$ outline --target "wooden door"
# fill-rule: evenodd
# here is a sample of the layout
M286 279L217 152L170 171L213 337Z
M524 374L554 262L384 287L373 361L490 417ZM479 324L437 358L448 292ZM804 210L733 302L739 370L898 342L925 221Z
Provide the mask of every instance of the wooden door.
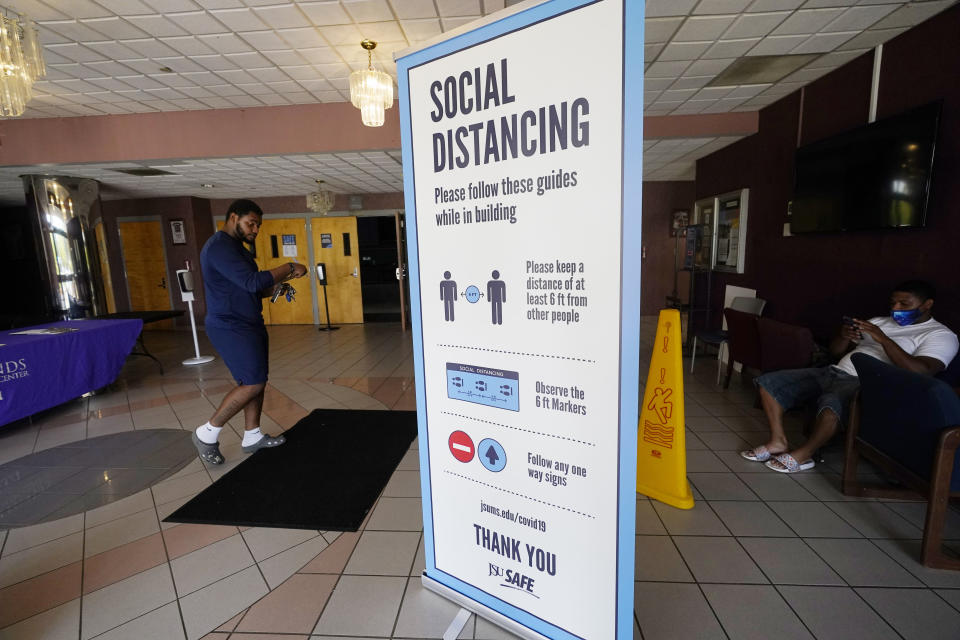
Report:
M98 222L95 227L95 234L99 257L99 261L106 299L107 312L112 313L116 312L116 307L111 274L109 266L104 223Z
M161 222L157 220L150 221L131 221L118 223L130 301L130 309L134 311L161 310L172 310L171 305ZM174 327L171 319L144 325L144 329L168 329Z
M280 298L273 304L268 297L263 300L265 323L270 324L314 324L313 310L314 300L310 284L310 262L305 218L268 218L263 220L256 242L256 262L261 270L269 270L284 264L295 262L306 265L309 276L288 281L296 290L294 302L289 302L284 298Z
M327 283L326 292L331 324L363 323L363 309L356 218L352 217L316 217L311 219L315 260L314 263L326 263ZM323 299L322 286L317 298L320 324L327 324L327 316ZM311 269L316 273L314 264Z

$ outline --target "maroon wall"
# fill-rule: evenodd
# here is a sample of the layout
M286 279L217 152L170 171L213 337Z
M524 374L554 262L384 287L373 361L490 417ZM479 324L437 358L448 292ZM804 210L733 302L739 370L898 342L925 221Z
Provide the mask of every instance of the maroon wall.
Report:
M701 198L745 187L750 188L746 272L740 275L714 274L713 308L721 308L725 283L757 288L759 296L769 301L764 315L811 327L820 339L826 339L836 328L842 315L872 316L886 313L889 288L897 282L909 278L927 278L939 288L934 315L955 329L960 329L960 280L957 276L956 256L950 239L960 236L960 180L956 179L960 166L960 56L955 49L960 26L960 6L955 6L884 45L877 114L880 119L942 98L943 104L926 228L782 236L788 202L792 196L794 160L799 128L802 145L867 123L873 56L871 51L806 87L802 99L799 91L762 110L758 133L697 162L696 196Z
M642 242L646 255L642 260L641 315L656 315L665 305L665 298L673 291L676 238L670 235L673 212L679 209L691 210L694 199L695 182L644 182L642 192ZM685 272L680 279L678 287L681 299L687 300L688 277Z

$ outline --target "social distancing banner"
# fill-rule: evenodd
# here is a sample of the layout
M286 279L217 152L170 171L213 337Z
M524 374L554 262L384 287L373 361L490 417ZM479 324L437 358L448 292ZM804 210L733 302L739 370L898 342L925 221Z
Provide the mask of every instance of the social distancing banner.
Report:
M681 328L679 310L660 310L655 341L641 407L638 429L637 472L637 492L678 508L691 509L695 504L686 474L686 452Z
M633 622L639 327L642 143L643 3L630 0L552 0L522 3L397 57L420 444L425 557L424 585L521 636L529 638L632 639Z

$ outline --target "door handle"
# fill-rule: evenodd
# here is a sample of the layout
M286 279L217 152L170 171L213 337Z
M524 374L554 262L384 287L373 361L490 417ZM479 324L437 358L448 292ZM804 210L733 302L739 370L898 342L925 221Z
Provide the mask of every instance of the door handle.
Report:
M158 286L158 288L167 289L165 276L163 277L162 278L160 283Z
M360 277L358 275L358 268L355 267L351 275L356 278L356 277Z

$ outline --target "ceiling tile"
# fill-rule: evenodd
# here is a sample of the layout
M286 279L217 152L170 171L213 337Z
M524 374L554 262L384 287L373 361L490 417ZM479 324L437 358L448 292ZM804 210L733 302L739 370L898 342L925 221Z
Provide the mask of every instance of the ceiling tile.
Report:
M366 36L354 25L337 25L339 26L318 27L317 30L329 44L336 46L341 45L354 45L358 51L363 51L360 46L360 41Z
M724 39L735 39L757 37L762 37L768 35L790 15L789 12L774 12L769 13L746 14L736 19L730 29L725 32L723 36Z
M104 56L91 49L72 43L65 44L47 45L46 49L66 59L76 62L88 62L106 60Z
M666 45L662 43L656 44L648 44L650 43L644 45L644 60L648 62L655 60L660 53Z
M811 8L840 7L848 7L857 4L858 0L806 0L802 8L806 9Z
M705 57L712 58L735 58L743 56L754 46L760 41L760 38L747 38L745 39L721 40L715 43L706 53Z
M407 37L412 44L430 39L442 33L439 20L435 18L419 19L401 20L400 24Z
M170 57L157 57L153 59L158 65L167 67L180 74L192 72L200 72L205 71L203 67L190 58L182 56L174 56Z
M222 55L216 54L214 55L194 56L193 60L206 69L210 71L218 72L228 70L232 70L236 69L236 66Z
M161 14L172 12L183 12L199 10L201 7L196 3L191 0L142 0L147 4L154 8L155 12Z
M305 65L306 60L297 52L288 50L268 51L260 50L261 54L272 63L281 67L295 67L301 65Z
M306 59L310 64L321 64L336 63L341 61L340 57L332 48L326 47L319 47L315 48L310 48L298 49L298 53Z
M295 49L314 47L326 47L327 43L320 35L316 28L310 27L311 28L289 29L281 29L276 32Z
M127 18L129 22L145 32L155 37L185 35L187 32L180 27L163 16L157 15L147 15L145 16L132 16Z
M92 18L88 20L83 20L83 24L110 38L117 40L123 40L127 38L143 38L147 36L147 33L121 18Z
M876 5L872 6L862 6L849 9L825 27L823 31L861 31L870 27L882 18L894 10L896 6L888 5Z
M954 3L954 0L938 0L940 1L912 2L904 5L878 23L874 27L880 29L903 27L909 27L921 23Z
M391 5L398 18L402 20L409 19L416 19L438 17L433 0L390 0Z
M468 16L464 17L441 17L441 24L445 32L449 31L470 23L476 19L476 16Z
M154 13L154 10L149 6L138 0L97 0L97 4L107 9L115 15L126 16L148 14Z
M817 53L825 53L833 50L856 35L856 32L838 32L836 33L825 33L817 34L812 36L792 50L790 54Z
M699 0L646 0L645 9L645 14L648 18L653 17L676 16L684 16L688 15Z
M698 59L712 44L711 40L706 42L692 42L672 43L667 45L663 50L657 59L661 61L693 60Z
M267 30L263 31L247 31L238 33L239 37L254 49L262 51L264 50L275 51L285 50L289 51L290 45L273 30Z
M132 73L130 68L118 62L108 60L106 61L90 62L83 65L99 76L110 76L129 75ZM103 80L113 80L108 77Z
M714 76L718 74L728 67L735 59L717 59L715 60L701 60L693 63L685 70L684 75L689 76L702 76L709 75Z
M250 31L265 30L267 26L253 10L248 8L243 8L239 9L235 9L214 11L210 12L217 20L228 28L234 31Z
M645 21L645 43L665 43L669 41L683 22L685 18L679 17L666 17L662 18L647 18Z
M871 48L888 41L901 33L906 29L900 28L892 29L871 29L866 31L851 39L838 48L842 50L850 50Z
M113 38L108 38L103 34L76 20L66 20L64 21L51 21L43 23L43 30L48 29L52 32L58 34L69 42L98 41ZM43 31L41 31L41 41L45 44L48 42L59 42L59 40L49 40L43 38Z
M745 99L750 98L768 89L772 85L768 84L757 84L755 85L741 85L733 89L726 97L729 98L743 98Z
M102 42L89 42L85 45L105 57L109 61L121 59L142 57L144 54L137 53L132 49L114 41L104 41Z
M753 0L701 0L693 12L695 15L714 14L733 14L742 12Z
M216 9L235 8L243 7L243 3L239 0L194 0L196 4L205 9L212 10Z
M736 16L730 15L722 16L697 16L687 18L673 39L678 42L713 40L719 37L733 22Z
M392 42L403 41L406 47L405 35L395 20L390 22L365 22L358 25L359 32L366 38L373 40L379 43L385 42ZM380 51L380 47L378 43L378 49L374 52ZM358 46L360 41L357 41Z
M160 40L182 54L188 57L213 53L213 50L193 36L176 36L172 37L162 37Z
M806 0L755 0L753 4L748 9L749 12L765 12L785 10L793 10L799 8Z
M655 62L646 70L645 77L654 78L677 78L689 66L689 62L684 61L680 62Z
M114 58L139 57L154 57L175 56L178 52L174 49L160 41L153 38L141 38L143 39L125 40L120 43L126 48L136 52L139 55L133 56L117 56Z
M772 32L772 35L786 35L809 34L815 33L842 14L844 10L839 8L832 9L821 9L801 10L794 13Z
M342 4L353 19L357 22L368 22L391 21L394 19L391 9L386 0L342 0Z
M225 54L232 53L241 53L253 51L252 47L238 36L232 33L220 33L222 34L204 35L199 36L199 39L213 50L219 53Z
M268 25L275 29L298 28L313 26L310 20L299 9L296 5L291 3L281 5L255 8L254 10L259 17Z
M205 11L193 11L195 12L171 13L167 13L166 16L182 28L194 35L223 33L226 29L222 24Z
M772 36L765 38L752 49L748 54L750 56L785 55L789 53L808 38L804 35L791 35L787 36Z
M482 14L480 4L480 0L436 0L440 17L452 17L479 16Z
M286 74L281 70L274 67L267 67L265 68L249 68L249 73L260 82L265 83L276 83L283 82L290 83L291 88L287 90L295 90L294 84Z
M686 76L676 79L670 86L671 89L698 89L706 85L714 76Z

